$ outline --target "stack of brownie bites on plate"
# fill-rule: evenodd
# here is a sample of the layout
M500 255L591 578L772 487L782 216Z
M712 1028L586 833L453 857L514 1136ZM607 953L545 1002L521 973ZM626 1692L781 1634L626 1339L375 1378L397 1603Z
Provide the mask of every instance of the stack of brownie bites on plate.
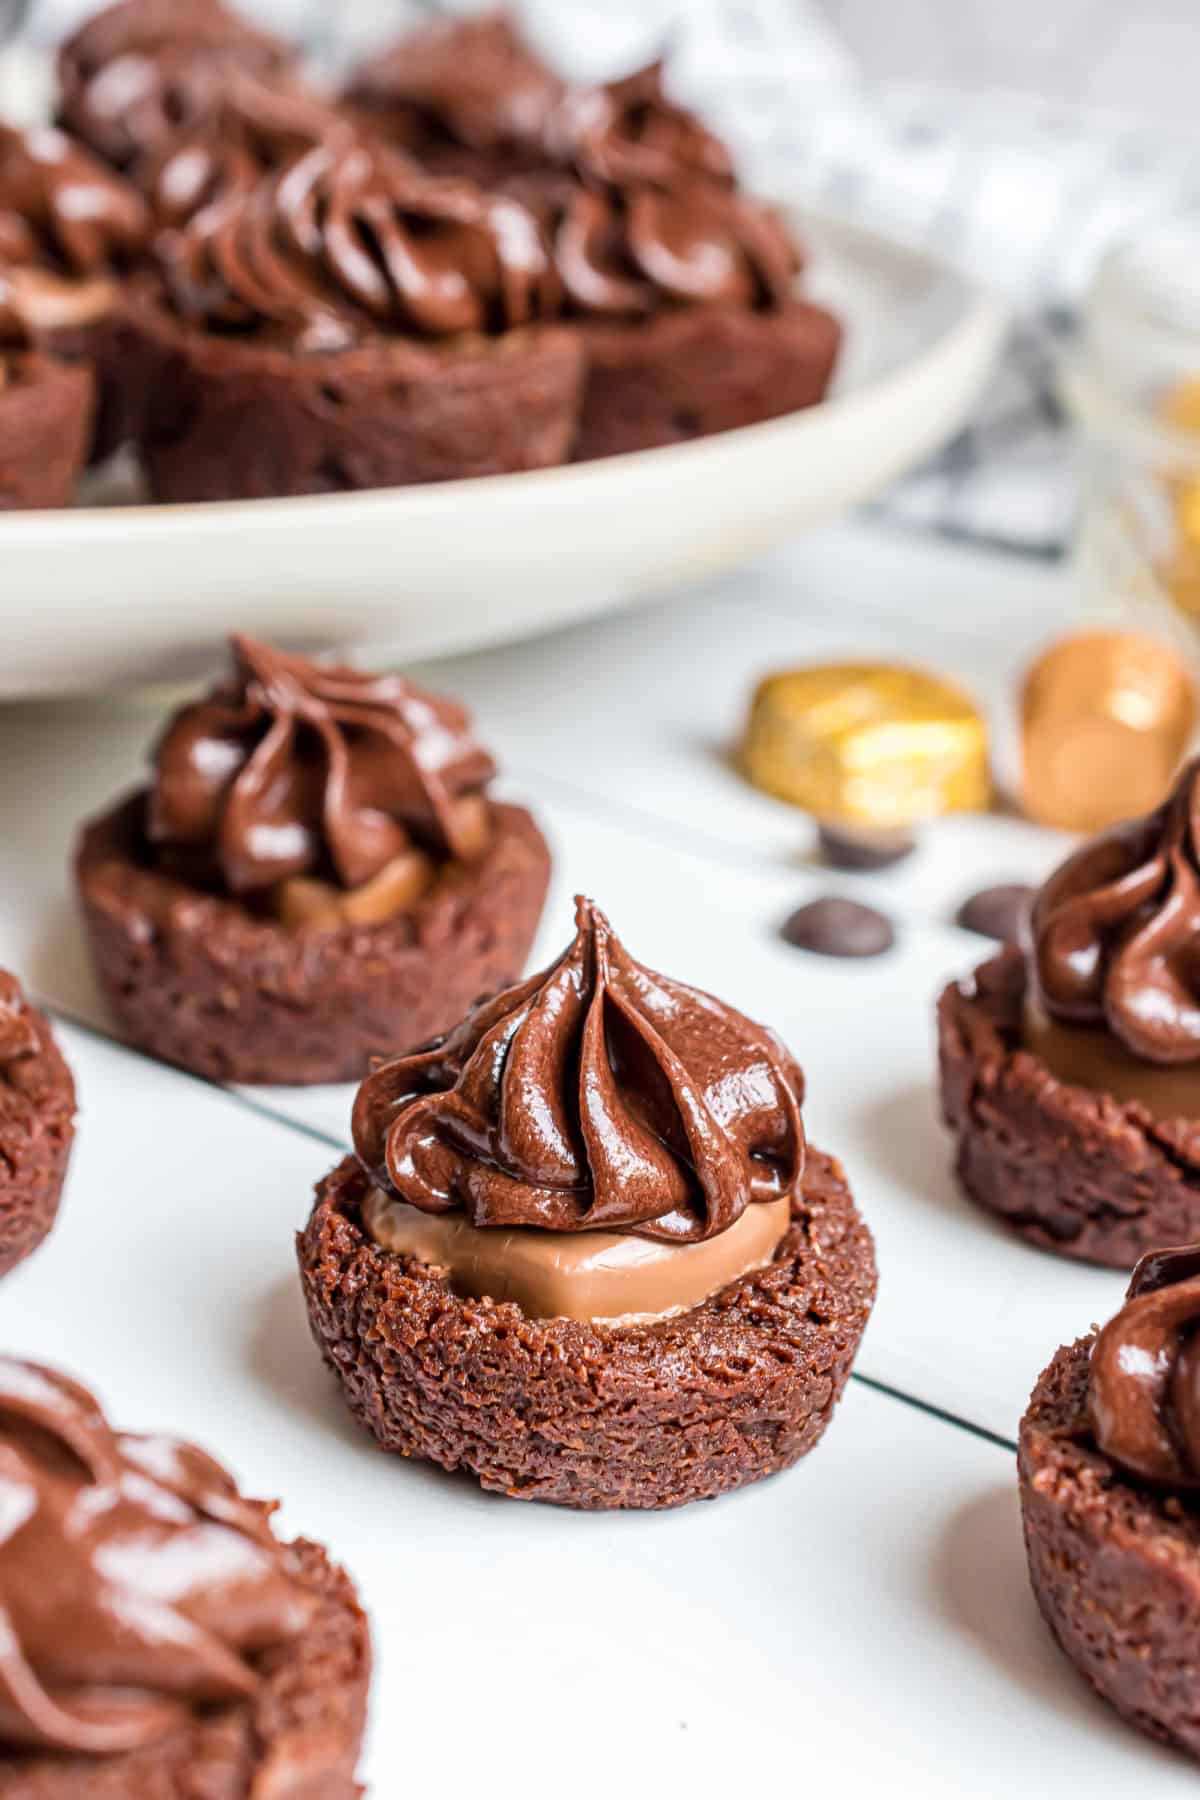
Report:
M368 61L336 95L311 83L294 50L212 0L121 0L84 24L61 49L55 127L0 130L0 507L64 505L83 464L127 445L138 455L152 499L179 502L316 494L520 471L678 442L807 407L825 395L839 350L839 322L800 293L801 249L778 213L741 189L725 145L665 92L657 65L598 89L573 89L547 68L500 14L433 26Z

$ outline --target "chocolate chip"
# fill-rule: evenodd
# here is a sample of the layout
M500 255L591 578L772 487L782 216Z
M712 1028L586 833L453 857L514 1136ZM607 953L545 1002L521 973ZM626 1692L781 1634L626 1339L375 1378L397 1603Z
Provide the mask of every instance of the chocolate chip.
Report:
M793 913L782 926L782 935L788 943L820 955L848 958L877 956L891 948L895 940L894 926L886 916L874 909L844 897L829 896L807 904Z
M911 833L901 830L876 831L851 829L822 824L819 828L818 841L824 860L832 867L863 872L879 870L893 865L911 854L917 845Z
M976 892L963 902L956 915L956 923L963 928L1002 942L1016 941L1022 917L1035 891L1031 886L1019 884L1000 884Z

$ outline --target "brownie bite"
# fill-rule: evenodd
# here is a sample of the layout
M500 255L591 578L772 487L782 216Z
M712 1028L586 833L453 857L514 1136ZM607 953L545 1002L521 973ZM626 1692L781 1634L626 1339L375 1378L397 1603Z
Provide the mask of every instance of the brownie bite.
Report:
M1136 1268L1124 1307L1103 1329L1059 1350L1036 1386L1019 1433L1019 1484L1031 1581L1041 1611L1064 1652L1098 1694L1138 1729L1195 1757L1200 1757L1200 1442L1200 1334L1200 1245L1150 1254Z
M246 638L236 638L231 676L173 718L156 746L151 783L85 827L75 862L85 929L98 977L129 1038L152 1054L208 1077L249 1082L311 1083L361 1078L375 1057L419 1044L453 1026L473 1000L514 980L524 965L545 897L550 854L529 813L489 797L494 760L474 739L466 711L398 676L317 664Z
M455 1030L420 1053L385 1062L361 1085L352 1115L355 1150L322 1184L297 1250L312 1332L356 1416L386 1450L470 1472L486 1490L583 1509L664 1508L712 1497L788 1467L818 1443L845 1384L876 1292L873 1246L837 1161L804 1145L801 1073L776 1036L715 999L635 963L591 901L579 900L575 939L553 966L473 1009Z
M464 175L486 185L546 164L545 126L566 87L523 39L514 21L501 11L468 18L439 20L409 34L368 60L352 76L342 96L346 109L435 172Z
M957 1171L967 1194L1043 1249L1128 1269L1149 1249L1200 1236L1200 992L1194 947L1200 924L1200 772L1199 760L1188 763L1162 807L1089 841L1066 860L1035 895L1021 944L1011 944L940 998L938 1021L942 1101L946 1119L957 1138Z
M73 1078L44 1016L27 1001L15 976L0 969L0 1277L10 1271L40 1245L55 1224L73 1140L76 1100Z
M275 1506L243 1498L230 1475L201 1449L167 1438L114 1431L88 1389L47 1367L0 1356L0 1458L6 1505L0 1548L0 1800L350 1800L362 1795L354 1777L365 1721L371 1659L368 1624L349 1579L315 1542L277 1540L270 1523Z
M145 388L125 310L126 284L148 250L151 215L137 190L59 129L44 127L21 132L0 124L0 275L35 344L56 357L92 369L97 387L90 456L96 461L133 436Z
M119 0L86 20L63 44L58 56L59 122L103 159L122 170L163 149L182 130L200 123L218 105L232 70L245 69L270 78L290 79L294 73L294 52L280 40L260 30L216 0Z
M320 144L222 204L209 206L157 243L164 276L163 304L145 308L140 327L163 373L141 445L153 494L162 501L189 501L325 493L537 468L563 461L575 436L583 358L575 334L555 324L559 287L534 221L520 203L458 181L427 176L396 151L352 138Z
M559 173L536 175L514 186L537 210L548 236L568 308L583 338L588 368L576 456L588 458L670 444L759 421L811 405L826 393L842 337L834 316L798 295L801 253L780 215L738 188L727 148L694 115L667 99L656 63L620 82L568 95L546 128L548 149Z

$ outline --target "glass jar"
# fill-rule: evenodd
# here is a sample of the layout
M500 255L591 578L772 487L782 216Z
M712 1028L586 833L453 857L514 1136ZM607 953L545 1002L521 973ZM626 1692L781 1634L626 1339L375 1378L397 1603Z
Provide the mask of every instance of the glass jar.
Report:
M1082 610L1089 621L1150 631L1170 639L1200 670L1200 214L1158 221L1116 247L1102 260L1087 297L1078 340L1061 368L1061 388L1067 407L1082 429L1084 497L1075 555L1075 577Z

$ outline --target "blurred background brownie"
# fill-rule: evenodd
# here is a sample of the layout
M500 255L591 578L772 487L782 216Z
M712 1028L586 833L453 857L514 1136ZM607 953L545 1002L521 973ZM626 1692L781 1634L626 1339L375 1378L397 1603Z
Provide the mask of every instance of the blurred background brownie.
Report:
M131 1039L153 1054L215 1079L308 1083L359 1078L375 1056L418 1045L454 1024L474 999L515 979L525 962L546 894L550 853L528 812L490 799L493 759L473 738L465 710L396 676L321 666L246 639L235 639L233 675L171 720L157 746L152 784L85 828L76 862L84 920L98 977Z
M342 97L347 108L433 171L467 176L485 185L546 163L545 125L566 87L523 39L512 17L499 11L468 18L439 20L409 34L362 65L350 78Z
M1086 842L1054 872L1033 898L1023 946L1008 946L966 982L946 988L938 1008L943 1113L958 1139L957 1170L967 1194L1042 1248L1126 1269L1155 1246L1200 1237L1200 995L1193 949L1200 926L1200 759L1185 766L1163 806Z
M279 1542L269 1523L274 1506L245 1499L223 1467L187 1442L115 1432L86 1388L43 1366L3 1356L0 1360L0 1459L7 1505L0 1549L0 1619L3 1623L3 1679L0 1683L0 1795L6 1800L243 1800L250 1795L298 1800L353 1800L362 1792L353 1778L365 1723L371 1657L368 1625L351 1583L315 1542Z
M121 0L90 17L62 46L58 55L59 123L105 160L122 169L161 149L181 131L208 116L219 102L232 68L244 68L268 76L290 76L295 67L296 53L280 40L260 30L216 0Z
M656 63L620 82L569 94L546 126L550 159L559 173L534 175L512 185L537 211L549 238L568 307L584 339L588 370L576 456L587 458L664 445L751 423L810 405L824 397L840 347L841 329L831 314L797 295L802 253L781 216L737 187L729 152L698 118L666 97Z
M519 203L454 180L430 177L387 147L340 141L321 144L221 206L206 208L179 231L163 233L158 246L165 278L164 304L143 309L144 339L163 370L142 446L152 491L162 501L192 501L352 490L550 466L566 458L576 429L582 372L581 349L573 333L551 323L558 310L558 285L533 219Z
M41 1244L55 1223L73 1140L76 1100L73 1078L44 1016L27 1001L15 977L0 969L0 1276L8 1272Z
M1200 1428L1200 1336L1200 1244L1148 1255L1136 1268L1123 1309L1102 1329L1059 1351L1036 1385L1019 1437L1019 1484L1031 1581L1041 1611L1064 1652L1097 1693L1138 1729L1200 1758L1200 1671L1195 1648L1200 1628Z
M10 304L20 311L35 343L61 358L89 366L96 376L96 408L91 453L93 460L106 455L134 434L145 390L125 312L125 282L147 253L151 232L150 213L136 189L59 130L49 127L19 132L0 124L0 278L6 283Z
M34 348L22 308L16 306L4 265L0 259L0 511L60 507L69 503L91 439L95 381L89 367L68 365Z
M355 1152L324 1181L298 1251L311 1328L355 1415L387 1450L470 1471L486 1489L581 1509L664 1508L712 1497L788 1467L819 1442L847 1379L875 1294L874 1247L837 1162L804 1146L801 1072L775 1035L714 998L637 964L592 902L579 899L575 939L551 967L472 1009L452 1034L420 1053L386 1062L363 1081L352 1114Z

